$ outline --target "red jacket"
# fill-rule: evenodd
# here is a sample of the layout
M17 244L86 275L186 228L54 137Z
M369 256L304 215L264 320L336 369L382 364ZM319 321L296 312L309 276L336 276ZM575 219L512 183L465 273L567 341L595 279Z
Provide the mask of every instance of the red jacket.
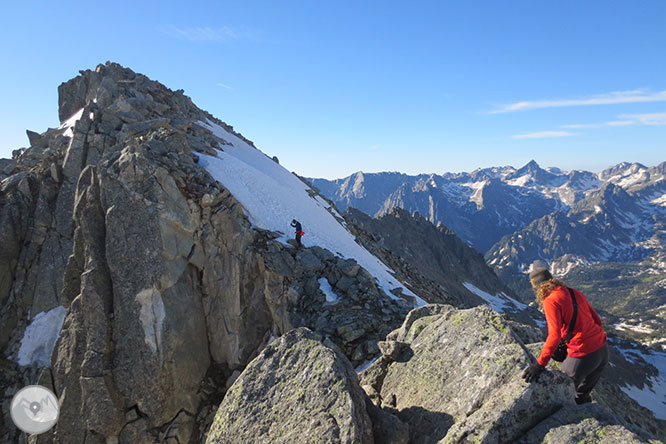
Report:
M541 366L546 366L561 340L566 336L573 314L573 305L570 294L566 287L559 287L555 288L543 301L543 307L548 327L548 337L537 361ZM601 326L601 319L581 292L574 290L574 294L578 305L578 313L573 332L573 337L568 343L568 357L582 357L599 349L606 343L607 337Z

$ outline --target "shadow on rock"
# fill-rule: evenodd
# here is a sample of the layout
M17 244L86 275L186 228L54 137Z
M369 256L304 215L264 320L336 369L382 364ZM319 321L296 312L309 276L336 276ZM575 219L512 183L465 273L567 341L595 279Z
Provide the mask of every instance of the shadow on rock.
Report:
M440 412L433 412L420 407L410 407L401 410L397 414L400 420L408 424L410 437L409 444L428 444L437 443L446 436L449 429L454 423L453 416Z
M406 347L405 349L401 351L400 355L396 358L394 362L406 363L407 362L411 360L414 355L414 351L409 347Z

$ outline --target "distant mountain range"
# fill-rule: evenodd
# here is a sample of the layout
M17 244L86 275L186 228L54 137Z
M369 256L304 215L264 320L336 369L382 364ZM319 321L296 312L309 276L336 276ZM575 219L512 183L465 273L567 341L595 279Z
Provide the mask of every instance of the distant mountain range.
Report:
M479 169L469 173L426 174L414 176L397 173L357 173L338 180L308 179L342 210L352 206L372 216L384 215L394 207L418 212L436 225L442 223L482 254L504 282L526 301L534 299L525 275L535 260L544 261L556 275L585 290L596 305L608 312L614 326L628 336L652 344L666 344L666 327L663 321L666 310L666 162L650 167L635 163L621 163L598 173L579 170L567 172L557 168L541 168L534 160L518 169L509 166Z

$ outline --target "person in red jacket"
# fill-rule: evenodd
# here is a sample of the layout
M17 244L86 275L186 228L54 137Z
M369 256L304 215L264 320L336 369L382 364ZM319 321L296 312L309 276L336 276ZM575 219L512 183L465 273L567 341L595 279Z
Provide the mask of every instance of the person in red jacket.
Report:
M579 404L591 402L590 393L598 381L609 359L606 334L602 328L602 321L583 294L572 288L577 305L577 317L573 330L573 335L568 342L567 356L561 365L561 370L573 379L576 391L575 402ZM574 306L567 284L554 278L546 268L536 268L530 274L530 280L535 291L537 300L543 308L548 328L548 336L536 364L529 365L522 377L528 382L536 379L545 368L562 339L566 337L574 312Z

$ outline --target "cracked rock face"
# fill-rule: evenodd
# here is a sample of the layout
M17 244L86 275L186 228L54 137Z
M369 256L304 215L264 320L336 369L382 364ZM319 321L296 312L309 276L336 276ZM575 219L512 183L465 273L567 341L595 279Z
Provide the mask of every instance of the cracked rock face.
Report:
M206 444L243 443L290 444L320 442L334 444L350 443L373 444L372 425L366 410L364 394L359 384L355 371L342 353L322 344L322 336L303 328L298 328L269 344L256 359L251 362L231 388L220 406L206 440Z
M38 382L52 388L61 401L61 419L52 431L37 438L38 442L83 443L189 442L205 431L226 389L228 378L255 357L271 336L279 336L298 326L306 326L328 335L356 365L379 353L375 343L399 323L410 307L397 303L377 289L374 278L357 264L317 247L300 251L275 242L273 233L253 229L239 201L197 164L199 152L212 155L229 144L196 123L208 119L233 132L231 127L198 108L185 96L117 64L107 63L59 86L61 127L40 134L29 132L31 147L0 163L0 363L12 377L0 380L5 403L20 386ZM37 314L62 306L68 312L46 369L40 361L21 368L15 363L27 325ZM1 442L15 442L19 435L8 416L3 414ZM329 306L318 282L325 278L341 298Z

